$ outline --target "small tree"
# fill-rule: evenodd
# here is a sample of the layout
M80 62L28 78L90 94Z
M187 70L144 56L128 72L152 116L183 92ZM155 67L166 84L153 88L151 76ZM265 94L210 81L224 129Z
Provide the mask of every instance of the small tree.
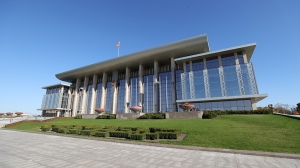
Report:
M300 102L298 103L296 108L299 113L300 111Z

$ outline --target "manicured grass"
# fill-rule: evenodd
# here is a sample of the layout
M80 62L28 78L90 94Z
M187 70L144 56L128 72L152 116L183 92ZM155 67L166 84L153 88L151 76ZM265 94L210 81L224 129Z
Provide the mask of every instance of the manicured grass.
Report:
M300 153L300 120L290 118L282 116L273 115L269 114L270 115L223 115L213 119L189 119L167 120L106 120L104 119L100 120L92 119L88 120L82 119L62 119L44 123L25 123L8 128L13 129L34 131L38 131L41 125L61 124L65 125L69 124L76 125L91 125L114 126L149 127L156 127L180 129L189 135L181 142L169 141L163 141L159 143L206 147L248 150L290 153Z

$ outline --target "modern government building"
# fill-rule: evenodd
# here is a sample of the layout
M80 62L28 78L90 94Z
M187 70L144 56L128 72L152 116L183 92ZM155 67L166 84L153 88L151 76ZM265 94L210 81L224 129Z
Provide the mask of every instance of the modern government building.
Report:
M167 112L180 112L183 110L178 107L182 103L192 103L197 108L203 110L255 110L257 102L267 97L267 94L259 94L258 88L253 65L250 61L256 45L255 43L238 46L215 51L210 51L206 34L194 37L164 45L104 61L56 74L57 79L71 84L58 84L42 87L47 91L43 98L41 108L43 116L74 116L78 114L95 114L95 108L101 108L105 109L105 113L110 113L114 114L123 113L132 113L129 107L136 106L140 106L142 113Z

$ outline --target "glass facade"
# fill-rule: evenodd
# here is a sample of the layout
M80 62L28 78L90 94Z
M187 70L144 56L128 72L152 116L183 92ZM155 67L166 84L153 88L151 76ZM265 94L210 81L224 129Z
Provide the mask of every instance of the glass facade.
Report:
M130 107L134 106L138 106L138 102L139 104L138 99L138 79L139 81L138 77L134 77L136 78L131 78L130 81Z
M124 80L119 80L118 93L117 109L117 113L124 113L125 111L125 80L123 79Z
M194 71L193 76L194 74L194 80L195 94L194 94L196 98L204 98L206 97L205 93L205 89L204 78L203 71Z
M96 104L95 108L103 108L105 107L100 107L101 105L102 91L102 83L98 83L97 86L96 97L96 101L95 106Z
M218 68L214 69L210 69L206 70L208 71L208 77L210 92L210 97L221 97L222 95L221 85L220 81L219 70Z
M228 66L223 68L224 77L226 92L226 96L232 96L241 95L239 87L237 71L236 70L236 66Z
M93 85L91 84L92 85L88 85L87 89L88 87L87 94L87 101L86 110L86 114L91 114L90 108L91 106L92 93L93 89Z
M176 100L181 100L182 98L182 93L181 78L181 73L183 73L183 70L176 70L175 72L175 76L176 80L175 78L176 86L175 84L176 88ZM179 107L179 103L177 107L178 111L184 111L180 108Z
M242 52L238 52L237 55L239 62L239 64L244 64L244 61Z
M225 55L221 57L222 66L225 67L225 66L229 66L236 65L235 58L234 54L228 54L230 55Z
M112 113L112 82L107 82L106 98L106 105L105 107L106 113Z
M203 61L198 61L194 62L193 60L192 65L193 72L194 71L204 70L204 65Z
M144 95L143 102L143 107L142 109L144 113L153 113L154 111L154 96L153 98L154 92L154 85L153 81L154 81L153 75L148 75L143 77L144 85L144 93L143 97Z
M159 103L160 101L159 107L159 111L162 112L172 112L172 77L171 72L164 72L159 74Z
M224 101L212 102L208 102L192 103L196 106L194 107L197 108L201 110L252 110L252 107L251 100L232 100L228 101Z
M182 99L200 98L219 97L230 96L249 95L258 94L258 92L255 77L252 62L247 64L235 65L204 70L202 71L194 71L187 73L181 73L181 83L183 91L182 92ZM189 91L194 89L194 92ZM239 72L236 70L240 70Z
M219 66L219 61L217 56L216 58L212 58L206 59L206 63L207 69L218 68Z

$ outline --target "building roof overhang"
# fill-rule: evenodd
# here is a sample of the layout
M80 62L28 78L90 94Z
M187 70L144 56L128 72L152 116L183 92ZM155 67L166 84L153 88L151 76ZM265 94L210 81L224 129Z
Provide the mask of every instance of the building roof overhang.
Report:
M146 66L149 65L153 66L153 62L156 61L160 62L163 61L167 61L168 59L175 58L183 57L188 55L192 55L202 53L209 52L209 46L207 37L205 34L175 42L157 47L138 52L115 58L93 64L75 69L68 71L56 74L57 78L63 81L70 82L74 82L78 78L82 78L86 76L92 76L95 74L101 74L104 72L111 72L115 70L120 70L124 71L126 67L134 68L135 66L137 69L139 64Z
M192 99L176 100L177 103L181 103L190 102L188 103L197 102L201 102L218 101L225 101L236 100L240 100L251 99L253 103L256 103L260 101L268 96L268 94L256 94L254 95L249 95L233 96L221 97L205 98Z
M42 89L46 89L56 87L62 86L73 87L69 85L71 84L57 83L59 84L55 84L42 87Z
M231 53L243 51L246 54L248 62L250 62L250 60L254 51L255 47L256 47L256 43L253 43L249 44L233 47L220 50L208 52L206 53L197 54L188 56L175 59L175 61L179 63L187 61L191 61L199 59L199 57L203 58L207 58L214 57L220 55L231 54Z

